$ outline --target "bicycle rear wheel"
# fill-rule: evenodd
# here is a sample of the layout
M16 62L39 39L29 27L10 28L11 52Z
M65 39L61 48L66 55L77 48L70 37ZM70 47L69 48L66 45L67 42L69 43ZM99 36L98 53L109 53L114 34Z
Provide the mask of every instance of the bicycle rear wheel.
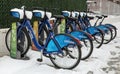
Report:
M104 35L103 31L97 28L95 29L99 32L96 32L96 33L92 35L94 37L93 44L94 47L99 48L102 46L104 39Z
M41 32L39 29L38 40L38 41L40 45L44 45L45 41L46 43L46 39L48 36L49 32L46 26L47 25L44 25L41 30Z
M80 40L82 45L81 49L82 55L81 60L84 60L90 57L93 51L93 44L91 35L88 34L88 33L81 31L74 31L70 33L72 36Z
M79 63L81 58L81 47L79 43L78 44L78 40L71 36L67 34L57 34L56 36L55 34L55 38L57 42L57 44L58 42L60 46L63 53L64 54L50 54L50 59L55 66L55 67L59 68L68 69L72 69L76 67Z
M117 37L117 28L114 26L110 24L106 24L104 25L110 28L111 28L113 36L112 35L112 40L115 39L116 35Z
M104 42L102 43L107 44L112 40L113 35L112 30L108 27L107 26L108 29L105 33L104 38Z
M112 35L112 30L108 27L104 25L100 25L96 27L103 31L104 35L104 40L103 44L108 44L112 39L113 33Z
M112 40L116 38L115 37L117 36L117 30L114 28L112 28L112 32L113 36L112 35Z
M24 57L28 51L30 44L31 46L31 41L28 36L27 31L24 27L20 32L21 35L17 38L17 50L20 51L21 55L21 57ZM11 37L10 39L11 35L11 28L10 28L7 33L5 37L5 40L6 46L9 52L10 52L10 41Z
M82 53L81 60L84 60L90 57L93 51L93 43L91 37L90 39L90 35L87 35L89 34L83 31L78 31L82 29L81 28L79 24L76 24L75 26L77 31L74 31L73 26L70 24L66 26L65 28L66 32L68 32L74 37L80 40L82 45L81 50ZM57 28L61 25L57 24L56 25L54 28L55 31L56 29ZM67 27L67 28L66 29L66 27Z

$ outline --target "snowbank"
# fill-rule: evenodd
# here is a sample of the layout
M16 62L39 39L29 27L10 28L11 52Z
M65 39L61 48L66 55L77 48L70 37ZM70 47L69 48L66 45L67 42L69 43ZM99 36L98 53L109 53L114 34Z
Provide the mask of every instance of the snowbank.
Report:
M91 57L88 59L80 62L80 63L75 69L71 70L57 69L53 67L53 65L49 59L44 57L43 63L42 61L41 63L36 61L37 58L39 58L39 52L34 51L30 50L29 49L29 53L27 54L30 58L30 60L21 60L13 59L8 56L6 56L0 57L0 74L120 74L120 69L119 71L120 65L120 57L119 59L120 55L120 33L118 33L117 37L113 41L108 44L104 45L100 48L99 49L95 48L94 49L94 50ZM120 16L110 16L103 22L106 23L110 23L114 25L118 28L118 32L120 32ZM112 62L110 61L116 61L117 63L117 64L114 62L113 64L109 62ZM2 47L2 51L4 49L6 49ZM0 37L4 38L1 36L0 36ZM92 23L94 22L93 20Z

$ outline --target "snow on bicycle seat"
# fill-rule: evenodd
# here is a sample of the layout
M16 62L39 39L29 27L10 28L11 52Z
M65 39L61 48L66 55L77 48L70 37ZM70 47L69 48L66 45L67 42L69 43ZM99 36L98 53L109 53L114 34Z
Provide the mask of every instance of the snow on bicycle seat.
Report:
M69 11L62 11L62 15L66 17L70 17L71 16L71 12Z
M33 10L33 16L41 18L44 18L45 16L46 15L48 18L49 20L51 18L52 14L51 12L46 12L46 14L45 13L45 11L39 10Z
M22 9L14 8L15 9L11 9L10 12L11 15L16 18L23 19L24 17L24 11ZM30 11L25 10L25 15L27 19L32 19L32 12Z

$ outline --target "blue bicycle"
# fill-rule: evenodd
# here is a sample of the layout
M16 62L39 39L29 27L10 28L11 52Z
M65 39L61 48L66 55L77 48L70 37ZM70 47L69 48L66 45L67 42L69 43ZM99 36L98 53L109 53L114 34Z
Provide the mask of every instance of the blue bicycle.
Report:
M112 40L115 39L115 38L117 34L117 29L114 25L110 24L102 24L103 21L105 21L103 20L109 16L103 15L100 16L98 16L98 19L102 19L98 25L99 26L103 26L107 27L111 30L112 34L112 36L109 42L108 43ZM97 22L96 20L95 27Z
M82 34L85 35L85 32L87 36L88 34L88 39L90 40L91 38L93 42L93 46L98 48L102 46L104 38L103 36L103 32L99 29L95 27L90 27L89 25L89 27L85 25L85 24L80 14L80 12L73 12L75 11L71 12L67 11L65 13L64 11L64 16L68 16L67 17L69 16L69 17L70 18L65 18L67 19L66 22L67 20L67 25L65 30L68 31L66 30L71 29L73 32L73 30L77 30L83 32ZM67 15L70 14L71 14L71 15ZM76 37L78 36L77 34ZM71 18L70 16L72 16Z
M108 43L112 40L113 32L112 34L112 29L110 27L103 25L102 26L102 21L100 22L98 26L97 25L99 19L103 19L102 18L101 16L96 16L97 18L96 23L95 21L94 27L98 28L103 31L104 35L104 42L102 43L106 44ZM85 25L90 26L92 26L90 22L89 18L93 18L95 17L91 17L86 14L83 19L85 23Z
M25 9L24 5L21 9L16 8L11 10L11 14L13 17L21 19L21 21L19 22L17 22L17 46L18 46L22 47L22 51L21 53L25 55L28 49L28 48L25 47L29 47L29 43L28 43L29 41L31 45L31 39L32 41L38 50L41 54L40 59L38 59L38 61L42 61L42 55L46 56L46 57L50 58L50 59L55 66L56 67L58 68L71 69L75 68L79 63L81 58L81 46L80 41L71 36L72 35L66 34L56 34L55 36L51 28L50 24L48 20L49 17L51 17L51 13L46 11L45 9L45 11L37 10L33 10L33 14L35 17L42 18L42 20L41 24L43 24L47 26L49 31L49 34L47 38L45 43L41 45L41 44L37 43L39 42L37 41L31 25L30 20L32 17L32 12L25 10ZM10 40L9 42L10 37L9 39L11 32L11 30L9 30L6 36L6 45L9 51L10 51L10 46L9 48ZM24 45L18 45L21 44L24 43ZM20 49L21 52L21 49L19 48L16 49ZM41 27L42 29L42 26Z
M72 18L68 16L62 15L54 15L53 17L57 18L56 19L53 26L53 31L57 34L61 33L60 32L61 26L61 20L64 19L65 20L64 24L65 23L63 28L61 29L63 29L63 33L71 34L72 36L80 40L82 45L81 51L82 53L81 61L82 60L88 59L91 55L93 51L93 50L92 36L91 35L81 30L76 30L78 29L74 27L76 26L74 26L73 25L75 25L74 22L77 20L74 18ZM71 28L71 24L72 26Z

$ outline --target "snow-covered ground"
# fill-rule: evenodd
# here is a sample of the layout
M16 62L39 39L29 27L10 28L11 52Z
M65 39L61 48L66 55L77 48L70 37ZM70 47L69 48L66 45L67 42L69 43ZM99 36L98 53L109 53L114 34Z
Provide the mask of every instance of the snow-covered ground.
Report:
M49 59L44 57L43 62L37 62L36 59L39 58L39 52L33 51L31 49L27 55L30 57L30 60L19 60L10 58L10 56L6 56L0 57L0 74L120 74L120 32L119 34L120 30L120 16L109 16L105 21L104 23L110 23L114 25L118 28L118 34L116 38L111 42L108 44L103 45L102 47L98 49L96 48L95 47L91 57L89 59L81 61L79 65L74 69L72 70L58 69L54 68L50 60ZM94 22L93 20L92 23Z

